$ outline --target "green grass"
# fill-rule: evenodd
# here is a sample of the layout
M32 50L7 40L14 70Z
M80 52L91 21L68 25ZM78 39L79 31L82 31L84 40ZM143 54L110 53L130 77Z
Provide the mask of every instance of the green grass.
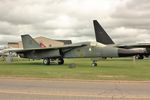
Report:
M16 61L18 60L13 61L13 63L8 64L2 61L0 61L0 77L23 77L42 78L46 78L65 79L76 79L95 80L142 80L150 80L150 59L139 60L133 61L132 58L128 58L116 59L113 58L113 59L102 60L98 61L98 66L96 67L90 67L91 63L90 59L65 59L65 64L63 65L54 65L56 64L45 66L47 65L43 65L41 60L37 61L30 61L24 60ZM71 68L67 67L72 63L76 63L76 68Z

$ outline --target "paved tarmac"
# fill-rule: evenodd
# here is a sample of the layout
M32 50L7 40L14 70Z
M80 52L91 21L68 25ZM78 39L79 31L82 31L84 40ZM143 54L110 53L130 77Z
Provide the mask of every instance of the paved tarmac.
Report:
M27 79L13 78L8 79L0 78L0 100L150 100L150 82L133 82L108 81L89 81L71 80L64 80L36 79Z

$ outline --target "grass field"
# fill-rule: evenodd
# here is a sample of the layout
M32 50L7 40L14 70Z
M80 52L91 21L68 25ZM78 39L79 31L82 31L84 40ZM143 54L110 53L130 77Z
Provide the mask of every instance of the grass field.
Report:
M0 77L25 77L30 78L28 77L35 78L45 78L64 79L76 79L95 80L142 80L140 81L146 80L150 80L150 59L139 60L133 61L132 58L125 58L119 59L115 58L117 59L112 59L102 60L98 61L98 66L96 67L90 67L91 63L90 59L65 59L65 64L63 65L54 65L56 64L46 66L42 64L42 60L36 61L30 61L24 60L16 61L18 60L13 61L13 63L8 64L2 61L0 61ZM72 63L76 63L76 67L75 68L71 68L67 67Z

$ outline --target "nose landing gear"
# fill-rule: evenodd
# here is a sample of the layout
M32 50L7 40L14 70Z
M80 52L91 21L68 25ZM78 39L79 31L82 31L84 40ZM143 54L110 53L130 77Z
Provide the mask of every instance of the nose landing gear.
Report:
M97 65L96 60L93 60L91 66L92 67L96 67Z

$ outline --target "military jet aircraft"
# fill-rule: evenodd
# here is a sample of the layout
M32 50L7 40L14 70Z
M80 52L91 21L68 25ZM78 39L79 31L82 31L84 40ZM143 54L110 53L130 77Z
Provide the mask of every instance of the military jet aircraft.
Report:
M93 42L85 42L75 43L73 44L56 47L41 48L39 44L29 35L28 34L26 35L22 35L23 49L21 50L16 50L12 52L15 52L23 58L36 59L43 59L43 64L48 65L52 62L51 61L57 60L57 61L59 65L64 64L64 58L91 58L108 57L124 57L136 55L140 52L137 52L133 50L125 49L121 48L117 48L113 46L107 45L101 44L103 43ZM97 66L97 64L93 59L92 66Z
M106 32L103 28L98 22L97 20L93 20L94 27L96 39L97 42L107 45L111 45L111 46L119 48L123 48L131 50L134 50L140 52L138 55L135 56L139 59L143 59L145 55L146 57L150 55L150 43L146 43L132 44L124 44L126 45L122 44L115 44L114 42Z

